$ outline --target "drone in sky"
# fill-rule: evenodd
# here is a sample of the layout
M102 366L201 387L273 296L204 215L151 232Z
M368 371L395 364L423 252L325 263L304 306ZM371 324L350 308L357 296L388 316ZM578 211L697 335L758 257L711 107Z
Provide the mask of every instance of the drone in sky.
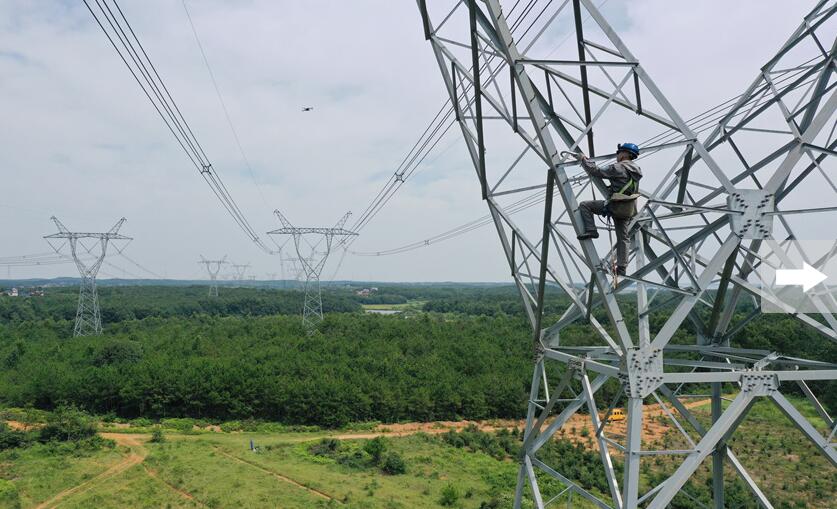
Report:
M304 112L313 111L314 108L312 107L303 107L302 110Z

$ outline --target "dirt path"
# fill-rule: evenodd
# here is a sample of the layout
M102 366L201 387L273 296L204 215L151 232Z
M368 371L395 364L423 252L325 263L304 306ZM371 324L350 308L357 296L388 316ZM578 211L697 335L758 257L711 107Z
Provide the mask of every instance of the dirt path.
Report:
M329 436L341 440L370 439L381 436L400 437L421 433L434 434L442 434L451 430L460 431L472 426L486 432L494 432L503 429L522 429L526 422L521 420L462 421L441 421L425 423L408 423L377 426L375 430L369 432L343 433ZM129 452L124 458L98 475L77 485L62 491L39 505L35 509L45 509L55 507L68 497L88 490L95 485L119 474L132 467L143 463L148 453L143 444L150 438L146 435L125 433L101 433L102 436L128 448ZM642 432L644 441L652 441L662 436L674 426L658 422L653 418L666 414L659 405L647 405ZM305 490L321 499L340 501L326 493L307 486L291 478L216 448L219 453L231 459L259 470L281 481ZM589 440L592 426L589 415L575 414L565 424L563 437L577 442ZM164 484L183 498L206 508L206 506L189 493L169 483L157 475L157 472L142 465L146 473L152 478ZM625 433L626 421L609 423L606 429L609 434ZM697 399L683 403L686 408L695 408L709 403L710 399ZM28 429L25 424L13 421L6 421L14 429ZM585 428L588 432L588 437L581 436ZM670 411L677 416L676 411L669 405ZM597 446L594 440L593 447Z
M48 500L36 506L36 509L43 509L55 507L62 501L68 497L76 494L85 492L94 485L105 480L109 479L142 462L147 455L147 450L143 447L140 435L127 435L119 434L105 433L101 436L115 441L120 445L128 446L130 450L129 454L116 464L110 467L100 474L77 485L62 491Z
M169 483L158 476L156 472L146 467L143 463L148 454L147 450L144 446L144 442L149 438L147 435L115 433L100 433L103 438L114 440L119 445L129 448L129 453L123 459L100 474L77 485L64 490L36 507L36 509L44 509L56 507L64 500L69 497L87 491L95 485L111 478L137 465L142 464L143 470L152 478L162 483L183 498L201 506L206 507L203 503L196 499L189 493Z
M307 486L297 481L276 472L267 469L253 462L241 458L226 452L216 447L215 450L222 455L240 463L250 466L276 478L284 482L305 490L314 495L320 498L328 500L332 500L338 503L342 503L330 495L326 493Z
M504 429L508 430L517 428L522 430L525 426L525 420L507 420L473 421L465 420L461 421L441 421L425 423L408 423L377 426L376 430L368 432L334 434L333 438L342 440L363 439L370 439L382 436L398 437L407 436L419 433L434 434L443 434L451 430L462 431L470 426L474 426L481 431L494 432ZM651 419L666 414L660 406L655 404L646 406L643 422L643 438L647 440L660 436L673 426L669 424L662 424ZM574 440L582 440L581 429L586 427L589 432L592 425L589 415L581 414L574 414L563 427L567 430L564 436ZM611 433L625 432L626 421L608 423L606 430ZM710 403L710 399L699 399L683 403L685 407L689 409ZM672 407L668 405L673 415L679 415ZM552 420L547 419L547 425Z
M142 465L144 470L149 476L165 485L183 498L192 502L202 507L208 507L207 505L196 499L195 499L193 495L186 491L181 489L162 478L158 476L156 471L149 468L143 463Z

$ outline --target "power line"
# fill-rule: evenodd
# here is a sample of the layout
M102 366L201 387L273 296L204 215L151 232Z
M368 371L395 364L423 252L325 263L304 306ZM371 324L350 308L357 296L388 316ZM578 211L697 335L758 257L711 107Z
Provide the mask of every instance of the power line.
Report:
M451 100L447 99L389 179L352 226L353 231L359 231L369 223L389 201L422 163L430 152L436 147L440 140L456 122L453 118L455 112ZM520 15L512 22L511 33L517 32L523 25L526 19L533 11L535 0L530 0L522 9ZM543 16L552 2L549 2L528 24L519 39L523 39ZM480 72L484 72L498 56L492 55L480 65ZM467 97L467 93L473 86L463 84L463 90L461 96L470 101ZM521 0L518 0L508 12L509 19L519 6ZM550 51L550 55L559 49L569 38L568 36ZM348 248L357 238L346 239L340 244ZM500 68L493 70L489 78L490 83L500 72ZM533 36L529 44L533 44L539 39L543 31ZM592 17L588 15L582 23L587 23ZM609 0L603 0L598 7L604 6ZM555 13L560 12L560 6Z
M378 251L366 251L360 252L346 249L351 255L368 257L373 256L386 256L399 254L430 246L446 240L455 238L493 223L493 219L489 214L481 217L427 238L397 247ZM708 109L688 119L687 124L697 135L714 127L714 124L725 116L742 95L738 95ZM672 129L668 129L640 143L640 146L666 143L672 141L671 132L680 133ZM774 83L779 91L784 90L780 85L788 82L806 70L789 70L782 73L778 73ZM512 214L525 210L543 202L543 192L539 192L523 200L529 200L534 196L540 196L539 200L521 206L521 202L517 202L508 207L507 211ZM754 101L749 101L742 106L733 118L744 114L752 108L747 108L753 102L753 109L770 98L759 98ZM802 65L812 62L819 57L814 57ZM817 78L811 78L808 83L812 82Z
M161 77L146 51L116 0L82 0L86 7L163 121L189 159L210 187L222 205L235 222L256 245L266 252L270 251L254 230L218 174L214 169L204 150ZM91 5L91 1L98 7L98 15ZM114 6L118 16L111 7L109 1Z
M358 232L370 222L391 199L422 163L443 137L456 122L453 118L455 111L450 99L447 99L439 110L383 187L359 216L352 226L352 230ZM535 0L530 0L516 20L511 32L518 29L531 11ZM530 23L523 35L524 37L543 15L546 9L545 7ZM496 57L492 55L487 62L483 62L480 67L482 73ZM355 238L342 240L341 245L347 246L354 242ZM521 1L517 1L509 11L509 16L514 13ZM466 84L463 88L462 96L467 98L467 92L472 87ZM498 69L492 73L492 79L499 73ZM600 5L604 5L608 0L604 0Z
M141 265L126 255L122 252L118 252L119 255L127 261L142 271L158 279L164 279L163 277Z
M186 0L182 0L182 4L197 45L221 106L223 110L225 117L241 156L256 187L262 201L265 206L269 206L261 187L258 183L251 164L244 150L237 131L232 120L216 79L195 26L190 12L188 8Z

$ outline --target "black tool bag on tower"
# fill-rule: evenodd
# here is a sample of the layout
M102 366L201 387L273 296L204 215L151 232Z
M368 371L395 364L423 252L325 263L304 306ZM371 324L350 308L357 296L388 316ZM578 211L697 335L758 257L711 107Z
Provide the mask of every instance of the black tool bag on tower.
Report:
M619 191L612 194L609 199L607 207L610 214L614 219L624 220L628 220L634 217L638 213L637 201L640 196L637 181L632 177L631 180L622 187Z

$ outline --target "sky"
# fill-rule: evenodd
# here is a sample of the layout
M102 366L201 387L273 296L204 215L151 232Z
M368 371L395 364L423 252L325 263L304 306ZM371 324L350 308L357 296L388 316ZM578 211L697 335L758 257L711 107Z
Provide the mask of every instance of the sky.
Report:
M447 98L429 43L425 42L415 2L386 0L330 1L239 0L188 0L187 4L252 171L248 169L231 133L180 0L123 0L119 3L216 169L253 227L261 234L281 226L271 212L279 208L295 226L332 226L347 210L361 214ZM252 264L248 274L263 279L281 270L278 257L262 253L235 225L171 136L80 0L2 0L0 8L0 258L49 251L43 236L56 231L49 216L56 215L73 231L106 231L121 217L128 218L121 232L134 238L123 253L150 271L168 278L205 278L199 256ZM812 1L760 0L630 0L607 0L601 9L682 117L689 117L742 92L813 5ZM358 251L380 251L419 241L486 214L459 130L452 129L428 160L362 232L352 248ZM335 251L322 279L393 281L508 281L508 269L494 231L490 226L427 248L387 257L344 256ZM0 270L0 278L77 276L73 264ZM114 253L101 275L124 277L149 275Z

